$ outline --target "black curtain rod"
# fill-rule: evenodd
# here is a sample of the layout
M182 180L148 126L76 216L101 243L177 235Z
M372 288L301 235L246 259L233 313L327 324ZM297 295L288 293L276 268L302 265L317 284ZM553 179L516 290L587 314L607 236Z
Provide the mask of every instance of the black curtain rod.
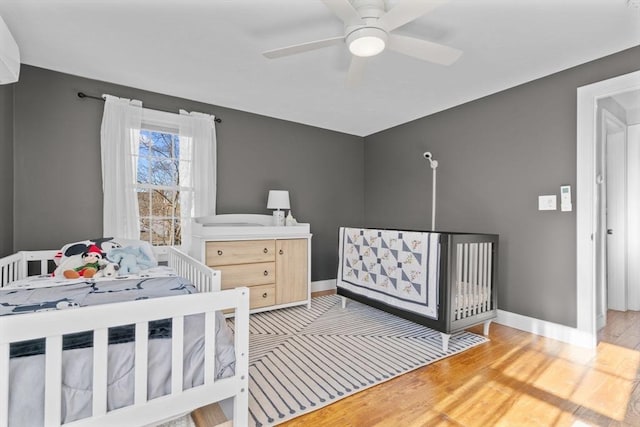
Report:
M82 92L78 92L77 95L80 99L87 98L103 101L104 103L105 99L104 98L96 96L88 95ZM176 113L174 112L165 110L157 108L149 107L148 108L160 111L171 113ZM222 122L221 118L217 117L213 120L217 123L221 123Z

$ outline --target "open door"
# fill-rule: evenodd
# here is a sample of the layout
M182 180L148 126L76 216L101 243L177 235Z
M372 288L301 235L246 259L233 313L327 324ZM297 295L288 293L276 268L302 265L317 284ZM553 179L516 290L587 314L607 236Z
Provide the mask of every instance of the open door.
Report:
M627 174L626 161L626 126L610 117L606 119L608 123L606 138L606 161L607 165L606 178L606 235L605 242L606 246L607 282L607 308L619 311L627 311L627 208L627 185L626 178Z
M606 325L607 309L626 311L627 278L627 172L626 125L605 109L601 109L600 134L596 151L597 179L597 203L598 207L597 232L595 236L596 252L596 325L599 330Z

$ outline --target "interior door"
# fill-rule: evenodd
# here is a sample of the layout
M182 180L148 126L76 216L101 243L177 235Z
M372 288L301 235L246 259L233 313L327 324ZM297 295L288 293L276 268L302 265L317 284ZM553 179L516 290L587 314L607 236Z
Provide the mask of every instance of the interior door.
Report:
M596 144L596 182L597 186L595 203L597 207L596 216L596 231L593 235L592 239L595 245L595 252L596 258L594 268L595 266L596 296L596 321L597 331L606 326L607 308L607 251L606 238L607 234L606 213L606 186L605 182L606 172L606 130L604 120L597 126L600 131L599 137Z
M607 121L606 144L606 229L607 291L608 309L627 311L627 228L626 165L626 138L625 127L620 128L616 123L610 123L610 117Z
M627 213L627 251L628 255L627 272L627 310L640 311L640 261L640 218L640 123L627 127Z

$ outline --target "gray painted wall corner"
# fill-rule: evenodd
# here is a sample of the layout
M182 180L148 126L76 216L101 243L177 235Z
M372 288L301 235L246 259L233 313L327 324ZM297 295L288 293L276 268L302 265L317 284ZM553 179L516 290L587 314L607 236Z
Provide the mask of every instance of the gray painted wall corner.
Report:
M432 151L439 163L438 174L436 230L496 233L500 235L499 307L504 310L569 326L576 327L576 214L557 211L537 211L537 195L558 194L560 185L572 185L575 206L576 164L576 89L581 86L640 69L640 47L636 47L388 130L365 138L365 221L368 226L429 229L431 210L431 169L422 157L424 151Z

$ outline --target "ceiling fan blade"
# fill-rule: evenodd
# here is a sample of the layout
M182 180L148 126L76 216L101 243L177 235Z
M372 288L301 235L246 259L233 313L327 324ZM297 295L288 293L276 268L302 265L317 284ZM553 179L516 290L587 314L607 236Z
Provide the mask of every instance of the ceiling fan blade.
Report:
M351 25L360 24L363 22L361 17L351 3L347 0L322 0L326 7L329 9L338 17L348 26Z
M447 2L449 0L403 0L391 9L378 20L379 24L388 31L391 31L412 21L441 5L442 4Z
M410 37L391 34L388 39L387 48L394 51L419 59L442 65L450 65L460 58L463 52L457 49L440 44Z
M360 82L364 74L364 68L368 58L354 55L353 54L347 76L347 85L351 87L357 86Z
M344 41L344 35L331 38L313 41L272 50L263 52L263 55L268 58L273 59L291 55L301 53L326 47L339 44Z

